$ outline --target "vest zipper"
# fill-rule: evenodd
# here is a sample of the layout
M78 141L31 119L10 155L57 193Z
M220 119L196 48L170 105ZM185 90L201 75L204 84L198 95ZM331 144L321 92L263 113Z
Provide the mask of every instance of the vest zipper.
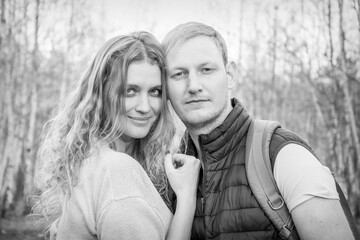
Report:
M201 210L204 214L204 198L202 196L201 200L202 206Z
M203 192L202 196L203 195L201 199L202 205L202 212L205 213L204 210L205 210L206 194L204 185L205 181L205 177L204 179L205 174L203 175L202 190L202 194ZM205 169L204 172L202 173L205 173Z
M202 159L200 159L203 163L203 169L202 184L201 189L202 187L202 196L201 200L202 206L202 211L204 214L206 199L206 195L205 186L207 165L205 159L205 155L202 146L202 140L199 136L198 141L199 139L199 146L201 153L201 155Z

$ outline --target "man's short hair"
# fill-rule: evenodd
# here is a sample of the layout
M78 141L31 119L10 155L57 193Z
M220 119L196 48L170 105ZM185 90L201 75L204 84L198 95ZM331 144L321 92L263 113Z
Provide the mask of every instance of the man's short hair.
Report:
M225 66L228 61L228 56L227 49L225 41L221 35L213 28L205 24L196 22L190 22L182 24L177 26L168 33L165 37L162 43L166 56L171 51L177 48L181 44L190 39L199 36L206 36L212 38L215 43L219 49L222 55Z

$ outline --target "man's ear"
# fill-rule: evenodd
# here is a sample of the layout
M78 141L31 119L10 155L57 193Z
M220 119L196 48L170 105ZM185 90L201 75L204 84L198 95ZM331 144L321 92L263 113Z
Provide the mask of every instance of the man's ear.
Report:
M226 68L227 75L228 81L228 90L232 90L235 84L235 80L237 69L236 63L233 61L231 61L227 63Z

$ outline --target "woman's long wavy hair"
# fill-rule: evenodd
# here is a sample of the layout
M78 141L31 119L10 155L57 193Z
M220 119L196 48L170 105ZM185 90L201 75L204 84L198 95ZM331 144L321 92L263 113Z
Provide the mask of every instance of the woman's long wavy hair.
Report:
M63 108L53 119L49 120L44 129L45 138L38 155L41 165L37 180L37 186L40 192L38 199L33 208L33 213L44 216L50 229L60 216L63 201L70 196L72 188L77 184L79 173L83 160L89 157L90 153L100 142L108 144L111 148L115 148L114 142L121 137L126 125L125 110L124 104L127 81L127 71L130 64L134 62L145 62L159 66L161 73L162 95L162 106L160 115L145 138L141 139L135 139L130 144L126 152L140 162L167 205L169 205L167 180L163 165L165 150L169 149L175 130L168 106L166 92L166 76L164 55L160 43L148 32L137 32L132 34L115 37L106 42L97 54L76 88Z

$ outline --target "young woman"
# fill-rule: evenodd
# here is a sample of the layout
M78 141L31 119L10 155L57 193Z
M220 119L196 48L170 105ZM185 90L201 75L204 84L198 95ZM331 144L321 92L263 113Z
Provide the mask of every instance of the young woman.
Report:
M116 37L108 41L100 50L64 107L49 123L47 134L39 155L42 161L39 189L43 191L33 211L39 213L50 222L50 238L55 239L181 239L189 238L195 208L196 188L200 163L197 159L178 154L164 156L169 148L174 134L174 128L167 104L165 66L164 56L159 43L152 35L146 32L138 32L130 35ZM170 182L178 200L176 213L172 216L168 194L168 181ZM168 173L168 179L165 173L165 166ZM178 163L183 166L177 169Z

